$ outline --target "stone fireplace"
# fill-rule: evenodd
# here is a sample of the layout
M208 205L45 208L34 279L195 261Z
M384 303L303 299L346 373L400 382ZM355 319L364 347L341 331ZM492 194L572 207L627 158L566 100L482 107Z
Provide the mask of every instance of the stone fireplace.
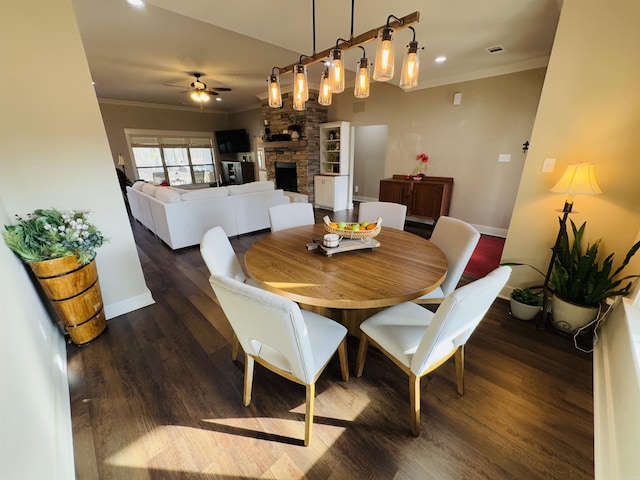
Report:
M314 176L320 174L320 139L319 124L327 122L327 108L317 103L317 92L309 91L309 99L306 103L306 110L301 112L293 110L292 93L286 93L282 95L283 106L277 110L270 107L265 99L262 104L262 119L267 122L271 132L278 133L288 129L289 125L297 125L300 129L300 136L299 140L263 142L267 175L268 180L273 180L277 188L308 195L310 203L314 201ZM276 176L276 164L284 164L295 165L295 174L296 190L284 180L286 174L281 179L282 173ZM288 176L290 181L291 171Z

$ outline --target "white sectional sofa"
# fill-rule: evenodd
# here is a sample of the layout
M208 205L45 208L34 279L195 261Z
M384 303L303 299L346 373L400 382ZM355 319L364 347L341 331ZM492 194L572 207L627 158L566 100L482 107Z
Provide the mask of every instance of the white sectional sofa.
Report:
M133 217L155 234L174 250L199 244L205 232L215 226L221 226L229 237L269 228L268 207L291 202L281 189L276 190L273 181L252 182L247 184L186 190L137 181L132 187L127 187L127 196Z

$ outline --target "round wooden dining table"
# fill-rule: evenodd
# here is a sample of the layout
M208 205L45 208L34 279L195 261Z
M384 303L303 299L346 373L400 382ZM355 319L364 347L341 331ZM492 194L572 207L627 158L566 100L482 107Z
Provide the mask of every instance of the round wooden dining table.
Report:
M359 336L359 324L371 315L385 307L413 300L431 291L441 284L447 272L447 261L443 252L431 242L419 236L405 231L383 227L375 238L379 243L378 247L337 253L327 257L320 248L308 250L306 245L315 241L320 242L326 232L322 223L273 232L254 243L246 252L245 263L247 272L261 287L299 303L301 307L327 316L343 323L352 335Z

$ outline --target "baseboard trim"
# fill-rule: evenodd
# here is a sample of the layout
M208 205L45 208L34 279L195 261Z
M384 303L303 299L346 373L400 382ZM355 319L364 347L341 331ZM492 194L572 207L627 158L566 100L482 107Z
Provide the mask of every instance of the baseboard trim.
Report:
M498 228L489 226L473 224L473 225L481 234L498 237L506 238L507 234L507 229Z
M133 297L130 297L122 301L106 305L104 308L107 320L156 303L148 289L144 293Z

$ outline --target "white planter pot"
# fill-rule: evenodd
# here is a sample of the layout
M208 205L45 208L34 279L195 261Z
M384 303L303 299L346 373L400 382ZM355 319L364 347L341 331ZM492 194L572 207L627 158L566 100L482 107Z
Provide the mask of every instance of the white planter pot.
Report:
M512 316L518 319L522 320L529 321L535 318L540 311L542 310L542 306L536 306L528 305L513 299L514 298L510 298L510 309Z
M556 328L567 333L574 333L580 328L586 325L596 318L598 311L598 307L591 307L575 304L553 295L551 304L552 310L552 322Z

